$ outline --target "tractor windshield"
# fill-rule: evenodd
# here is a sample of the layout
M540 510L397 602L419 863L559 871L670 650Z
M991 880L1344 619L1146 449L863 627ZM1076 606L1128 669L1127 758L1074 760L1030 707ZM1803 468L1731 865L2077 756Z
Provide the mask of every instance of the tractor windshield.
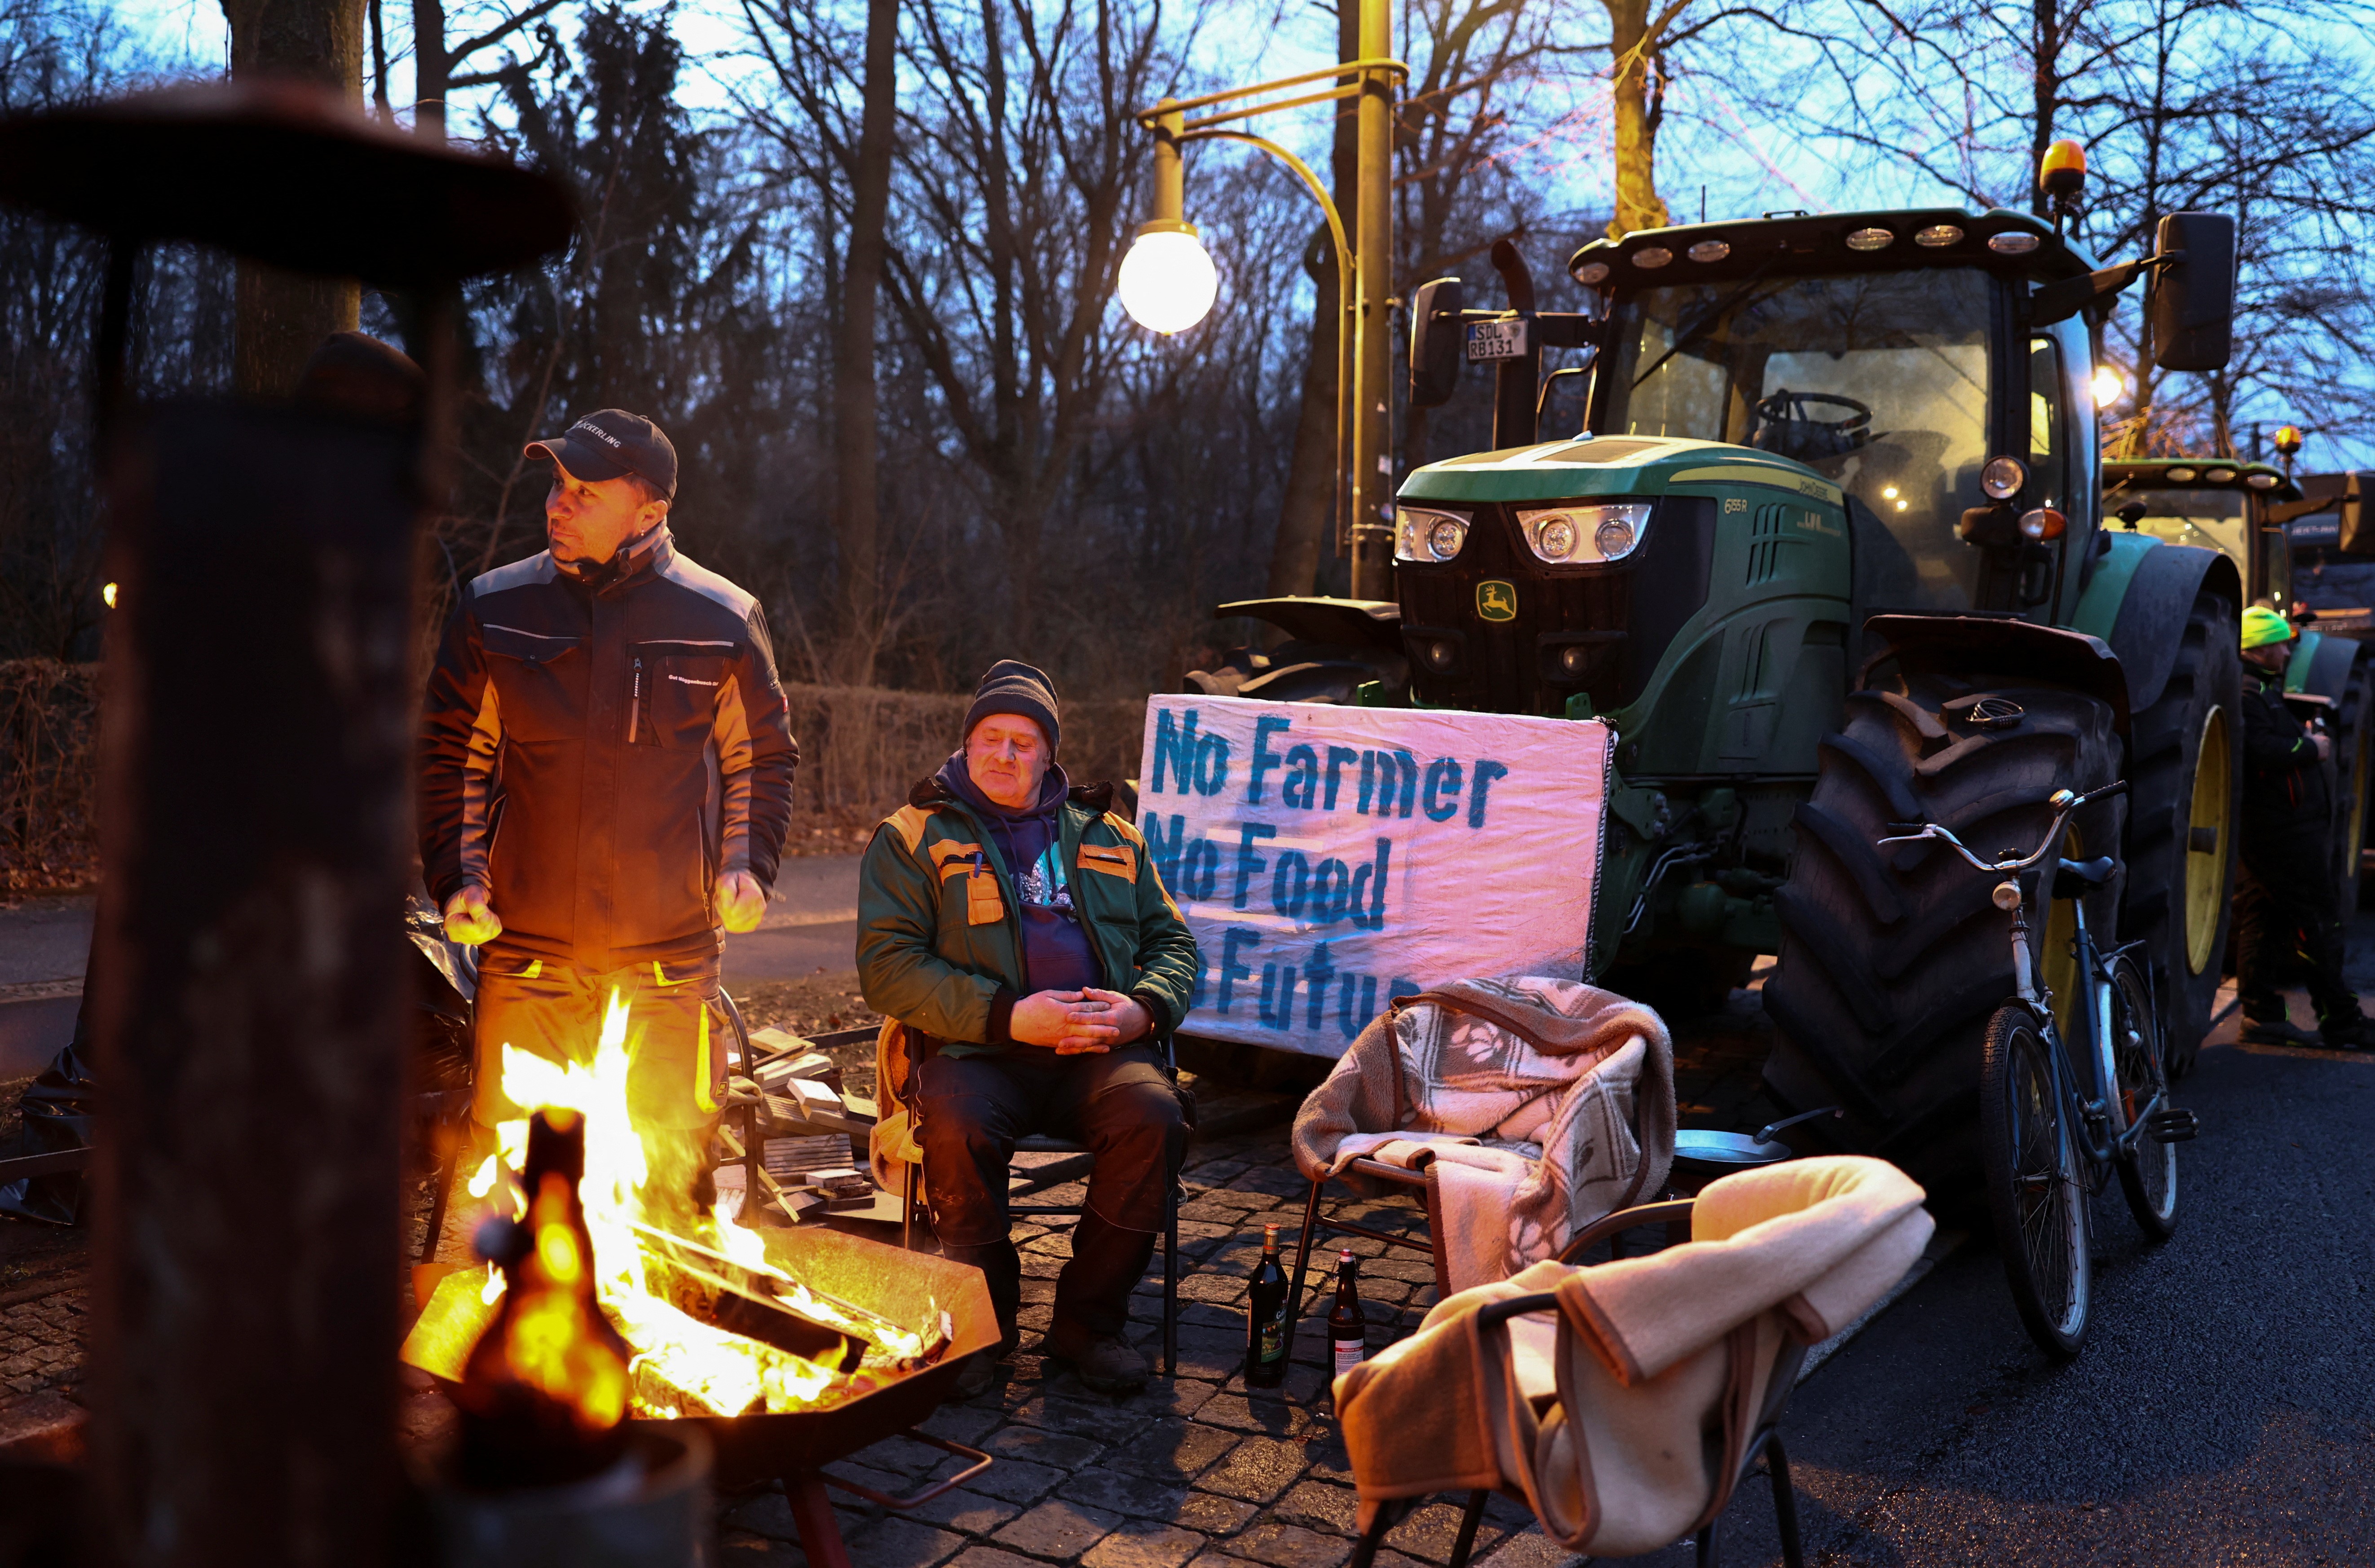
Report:
M1798 460L1839 483L1882 526L1857 532L1894 560L1860 561L1878 593L1871 601L1904 608L1956 609L1972 606L1979 556L1957 538L1953 526L1966 509L1987 504L1978 477L1988 457L1990 284L1976 269L1924 269L1844 277L1761 277L1640 290L1618 298L1597 427L1601 433L1684 437L1744 445Z

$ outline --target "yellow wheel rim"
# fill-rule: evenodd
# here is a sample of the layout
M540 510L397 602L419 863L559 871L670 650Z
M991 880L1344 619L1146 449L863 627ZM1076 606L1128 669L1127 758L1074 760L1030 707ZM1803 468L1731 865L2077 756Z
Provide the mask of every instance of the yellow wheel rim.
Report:
M2184 863L2184 902L2187 963L2193 975L2204 973L2216 959L2215 941L2227 898L2227 878L2231 828L2233 771L2227 715L2221 705L2206 713L2198 747Z

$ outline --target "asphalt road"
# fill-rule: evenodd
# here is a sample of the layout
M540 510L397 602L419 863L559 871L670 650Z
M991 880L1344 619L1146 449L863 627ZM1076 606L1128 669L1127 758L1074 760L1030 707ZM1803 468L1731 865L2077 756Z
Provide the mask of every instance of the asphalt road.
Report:
M2375 1057L2239 1046L2228 1017L2180 1094L2203 1117L2202 1136L2180 1149L2180 1231L2167 1244L2145 1244L2113 1185L2095 1208L2096 1294L2088 1341L2074 1363L2050 1363L2022 1332L1988 1238L1976 1234L1802 1386L1782 1427L1795 1468L1808 1562L1838 1568L1904 1564L2174 1565L2375 1564ZM1726 1568L1779 1562L1767 1482L1752 1480L1726 1515ZM2375 955L2375 921L2360 915L2352 933L2353 978L2365 991ZM1679 1550L1646 1560L1665 1568L1693 1560Z

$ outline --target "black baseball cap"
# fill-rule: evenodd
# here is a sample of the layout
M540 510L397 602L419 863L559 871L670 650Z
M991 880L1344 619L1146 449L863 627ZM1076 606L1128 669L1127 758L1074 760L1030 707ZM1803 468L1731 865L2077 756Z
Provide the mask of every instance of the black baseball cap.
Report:
M602 409L580 418L561 436L528 443L526 454L553 461L573 477L599 483L631 473L638 475L672 501L677 490L677 457L668 437L650 419L620 409Z

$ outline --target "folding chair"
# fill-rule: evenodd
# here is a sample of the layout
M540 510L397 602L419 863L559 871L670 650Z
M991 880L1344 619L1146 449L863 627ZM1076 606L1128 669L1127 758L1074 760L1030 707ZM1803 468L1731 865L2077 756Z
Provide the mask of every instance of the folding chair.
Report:
M1804 1568L1802 1546L1788 1457L1778 1428L1810 1347L1790 1337L1778 1351L1755 1429L1743 1448L1732 1491L1763 1457L1770 1473L1776 1518L1786 1568ZM1686 1238L1694 1198L1656 1202L1618 1211L1580 1231L1559 1255L1561 1263L1577 1263L1596 1244L1634 1228L1662 1225L1671 1238L1679 1225ZM1348 1568L1371 1568L1384 1538L1422 1499L1412 1498L1385 1503L1355 1547ZM1498 1326L1511 1318L1558 1308L1558 1297L1549 1292L1513 1297L1483 1307L1477 1315L1480 1329ZM1466 1568L1490 1492L1481 1490L1469 1493L1447 1568ZM1697 1568L1719 1568L1720 1515L1703 1525L1695 1539Z
M1175 1373L1177 1356L1180 1183L1175 1178L1166 1189L1161 1247L1164 1258L1164 1285L1162 1316L1163 1373L1167 1376ZM903 1222L901 1246L914 1251L919 1219L928 1228L929 1220L918 1197L919 1162L905 1162L902 1196ZM1091 1155L1088 1145L1036 1134L1018 1138L1013 1154ZM1079 1216L1086 1212L1085 1197L1080 1203L1009 1204L1010 1220L1034 1216ZM1160 1043L1163 1068L1176 1085L1176 1069L1171 1041L1165 1036ZM1010 1164L1010 1176L1030 1174ZM885 1091L878 1084L878 1096Z

